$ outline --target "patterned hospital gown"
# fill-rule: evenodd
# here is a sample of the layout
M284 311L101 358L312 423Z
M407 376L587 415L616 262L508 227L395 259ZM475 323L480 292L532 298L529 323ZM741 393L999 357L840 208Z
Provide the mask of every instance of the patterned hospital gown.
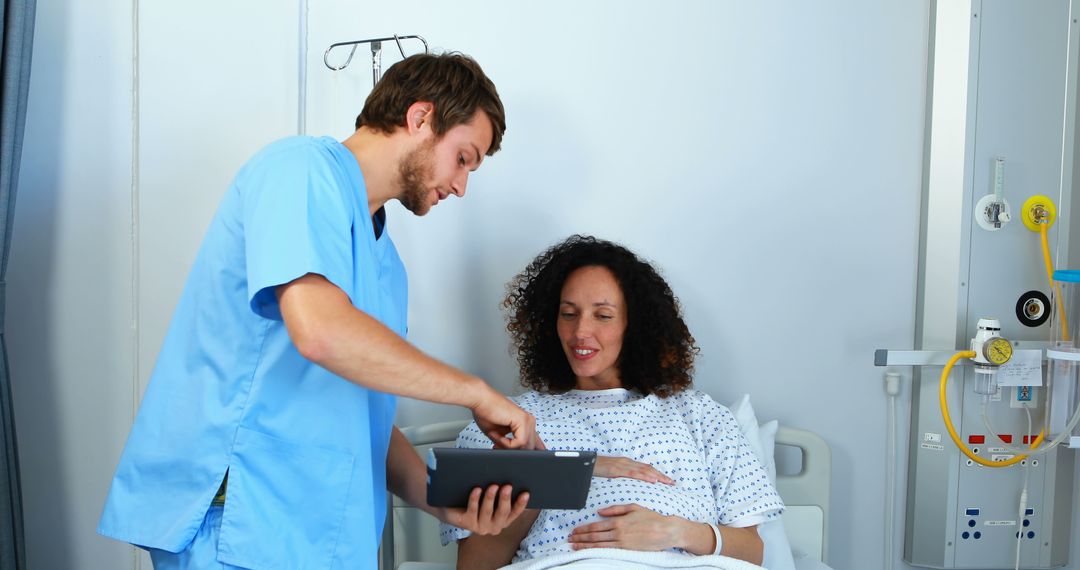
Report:
M734 527L751 526L779 516L783 509L782 501L729 410L704 393L689 389L664 399L654 395L643 397L637 392L620 388L604 390L575 390L555 396L529 392L512 399L536 417L538 433L549 450L589 450L605 456L627 457L651 465L676 481L675 486L626 478L593 478L584 510L543 510L518 549L514 562L572 550L566 538L575 527L604 519L595 512L607 506L635 503L664 515L674 515L698 522L715 522ZM456 447L491 448L492 442L472 422L458 437ZM443 523L441 537L444 544L467 537L469 531Z

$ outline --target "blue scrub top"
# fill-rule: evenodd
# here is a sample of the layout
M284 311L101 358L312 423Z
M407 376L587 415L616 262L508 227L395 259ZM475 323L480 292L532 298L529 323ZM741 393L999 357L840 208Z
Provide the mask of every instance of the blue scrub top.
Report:
M185 548L196 532L227 469L229 477L218 552L218 561L248 568L373 568L386 511L385 461L396 404L396 397L362 388L304 359L289 339L274 293L275 287L310 273L320 274L346 293L354 306L405 336L408 281L398 254L384 228L377 240L361 172L352 153L332 138L291 137L266 146L241 169L221 203L192 268L115 475L98 529L101 534L142 546L176 552Z

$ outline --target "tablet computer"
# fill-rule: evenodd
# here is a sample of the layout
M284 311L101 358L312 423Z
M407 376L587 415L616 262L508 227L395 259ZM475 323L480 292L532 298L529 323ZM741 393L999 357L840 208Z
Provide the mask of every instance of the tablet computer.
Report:
M595 451L562 451L432 448L429 452L427 498L429 505L443 507L467 507L469 493L476 487L486 488L490 484L512 484L514 500L522 491L530 492L528 508L553 509L581 509L585 506L596 458Z

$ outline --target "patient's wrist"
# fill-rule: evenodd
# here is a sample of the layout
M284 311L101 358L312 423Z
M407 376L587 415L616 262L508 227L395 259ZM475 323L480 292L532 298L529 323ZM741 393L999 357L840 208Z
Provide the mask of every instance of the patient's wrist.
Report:
M433 507L428 505L425 500L425 504L420 508L441 522L457 526L454 523L458 521L452 520L446 507Z
M676 546L696 555L708 555L713 553L715 546L713 530L708 523L703 523L681 519L682 523L679 535L679 542Z

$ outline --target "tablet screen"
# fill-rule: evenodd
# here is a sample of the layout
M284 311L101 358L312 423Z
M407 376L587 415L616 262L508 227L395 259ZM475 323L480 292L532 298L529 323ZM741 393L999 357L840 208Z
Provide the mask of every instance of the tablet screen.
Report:
M434 448L429 451L428 466L428 503L433 506L448 507L466 507L471 490L476 487L484 488L491 484L513 484L513 497L524 491L530 492L528 508L552 509L584 509L596 460L595 451L552 451Z

